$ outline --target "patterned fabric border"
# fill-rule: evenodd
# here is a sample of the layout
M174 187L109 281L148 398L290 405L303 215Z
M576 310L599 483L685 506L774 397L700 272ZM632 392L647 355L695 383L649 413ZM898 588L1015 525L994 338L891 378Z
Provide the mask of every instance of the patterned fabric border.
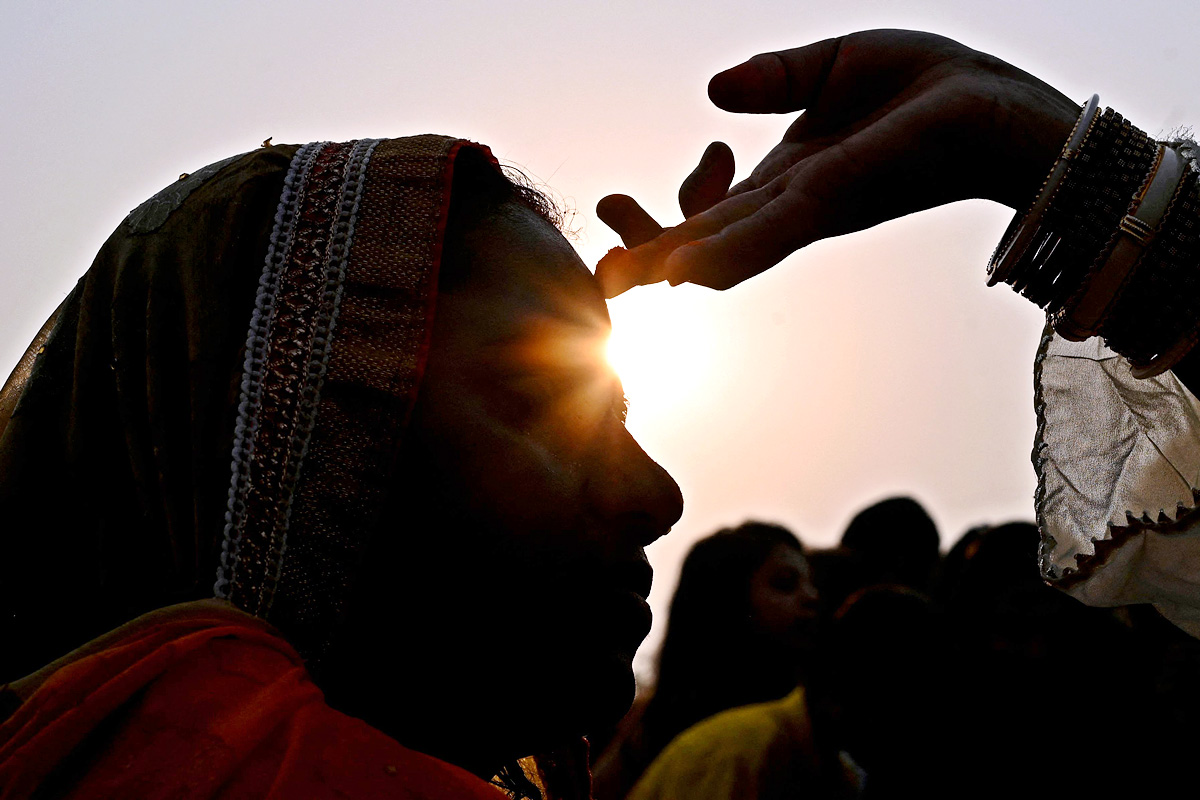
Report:
M300 652L316 675L351 601L361 564L373 535L384 527L395 536L403 521L381 519L391 496L394 463L420 381L431 335L439 265L457 154L464 148L477 149L495 166L488 149L451 137L424 135L378 141L309 145L298 151L286 180L250 330L234 450L226 529L215 594L274 624Z
M365 140L341 144L316 143L302 147L295 156L285 182L249 330L233 452L232 474L221 559L214 593L255 615L265 616L271 608L287 543L293 498L315 420L321 387L328 365L350 246L352 241L367 166L377 141Z
M456 154L468 144L449 137L427 135L383 140L371 157L339 308L338 327L300 482L296 490L288 542L269 620L283 631L306 658L310 670L317 674L355 593L359 572L374 535L406 536L404 516L386 516L397 488L394 466L406 423L417 395L431 333L443 232L447 218Z

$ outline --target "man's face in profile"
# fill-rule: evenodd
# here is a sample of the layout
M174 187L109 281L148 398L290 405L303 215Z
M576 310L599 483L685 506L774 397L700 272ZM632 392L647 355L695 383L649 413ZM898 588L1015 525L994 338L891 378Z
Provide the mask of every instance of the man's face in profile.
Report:
M651 626L647 602L651 572L642 548L666 532L682 513L682 500L676 483L640 449L623 425L624 401L620 384L603 356L610 323L599 286L562 235L534 212L511 202L464 236L472 256L465 284L438 297L432 345L404 457L405 492L421 524L397 533L406 540L399 551L401 578L428 595L419 608L421 637L437 641L419 669L421 682L470 696L500 718L498 726L529 728L528 738L581 733L619 717L633 698L632 657Z

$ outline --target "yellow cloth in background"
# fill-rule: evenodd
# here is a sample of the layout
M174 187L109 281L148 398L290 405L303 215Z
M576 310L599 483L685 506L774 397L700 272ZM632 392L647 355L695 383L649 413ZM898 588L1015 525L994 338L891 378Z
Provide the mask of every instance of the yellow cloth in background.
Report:
M817 782L818 774L811 724L802 687L779 700L734 708L705 719L675 737L652 763L628 795L627 800L671 800L686 798L702 799L799 797Z

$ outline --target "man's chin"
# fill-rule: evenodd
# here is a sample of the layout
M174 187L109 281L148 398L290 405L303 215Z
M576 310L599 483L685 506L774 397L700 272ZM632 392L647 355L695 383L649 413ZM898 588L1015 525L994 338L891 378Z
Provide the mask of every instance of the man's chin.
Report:
M529 687L528 721L540 729L535 737L540 741L539 749L552 749L582 736L611 727L628 711L635 697L636 689L631 654L614 651L600 653L594 652L571 662L548 663L547 679L539 685Z
M582 729L583 735L611 728L624 716L633 703L636 693L636 682L632 665L633 653L614 651L597 658L592 691L584 691L585 703L580 715L587 720Z

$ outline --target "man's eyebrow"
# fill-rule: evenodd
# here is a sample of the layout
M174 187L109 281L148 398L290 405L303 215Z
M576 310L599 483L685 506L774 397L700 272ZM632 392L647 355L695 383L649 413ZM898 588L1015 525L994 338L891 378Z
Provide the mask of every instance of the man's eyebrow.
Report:
M580 261L571 278L554 286L548 293L551 307L554 313L570 318L577 318L584 323L600 323L606 326L610 325L607 303L601 285L595 275Z
M521 320L508 320L498 325L492 326L488 333L482 337L482 347L498 347L506 345L527 344L539 339L546 341L557 339L565 341L585 339L600 341L610 336L611 328L607 318L584 318L576 314L558 314L548 310Z

